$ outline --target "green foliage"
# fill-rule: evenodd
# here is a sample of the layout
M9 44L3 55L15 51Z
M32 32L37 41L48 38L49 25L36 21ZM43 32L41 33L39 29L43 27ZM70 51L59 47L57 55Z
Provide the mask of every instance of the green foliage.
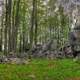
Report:
M11 47L11 50L9 51L15 51L21 47L24 47L24 43L25 45L25 46L29 43L30 45L34 45L36 43L45 43L49 40L54 39L57 41L58 45L57 45L58 47L56 48L58 48L65 44L65 43L68 39L69 27L69 19L64 13L64 9L60 6L57 4L56 5L56 0L35 0L35 1L33 0L12 0L11 7L11 11L11 15L10 15L6 12L6 14L5 14L5 12L3 17L4 17L3 22L4 27L1 33L3 34L2 37L4 49L6 48L5 52L10 47ZM7 17L5 17L5 15L7 15ZM6 10L7 11L10 12L10 11ZM8 19L10 21L7 21ZM11 0L7 0L9 1ZM34 3L32 2L34 1ZM7 5L9 6L9 4ZM4 21L5 19L6 21ZM5 37L4 35L5 33ZM8 44L8 48L7 46ZM11 39L8 39L9 38Z
M29 64L25 65L19 65L13 64L15 65L11 64L0 64L0 79L3 80L64 80L68 79L68 80L72 78L79 78L80 80L80 64L75 62L74 63L72 59L55 60L39 59L33 59Z

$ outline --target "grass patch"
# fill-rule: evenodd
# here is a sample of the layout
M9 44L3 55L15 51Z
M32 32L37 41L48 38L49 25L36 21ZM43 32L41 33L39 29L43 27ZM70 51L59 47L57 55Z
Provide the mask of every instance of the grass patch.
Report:
M75 62L74 63L72 59L69 59L55 60L39 59L33 59L29 64L25 65L8 64L0 64L0 80L67 80L71 79L71 80L75 78L79 78L80 80L80 63Z

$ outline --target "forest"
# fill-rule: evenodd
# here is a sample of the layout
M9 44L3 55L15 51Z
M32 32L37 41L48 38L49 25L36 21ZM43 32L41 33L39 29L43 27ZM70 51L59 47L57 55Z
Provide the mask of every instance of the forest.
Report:
M54 51L58 51L67 41L68 43L68 36L70 29L70 27L69 14L65 14L64 11L64 7L59 4L58 3L60 2L53 0L38 0L40 1L32 0L34 1L30 0L3 0L1 2L1 18L0 39L0 53L1 51L4 55L15 54L24 54L29 55L33 53L31 52L36 52L38 47L39 48L45 46L46 46L46 50ZM53 47L51 48L49 47ZM40 52L39 50L38 52Z
M80 72L79 68L80 64L79 60L80 58L80 0L0 0L0 78L2 80L80 80L80 76L79 72ZM7 71L9 71L9 75L8 76ZM3 74L1 74L2 71ZM9 68L11 67L12 69ZM24 76L19 76L22 75ZM75 79L74 77L75 75Z

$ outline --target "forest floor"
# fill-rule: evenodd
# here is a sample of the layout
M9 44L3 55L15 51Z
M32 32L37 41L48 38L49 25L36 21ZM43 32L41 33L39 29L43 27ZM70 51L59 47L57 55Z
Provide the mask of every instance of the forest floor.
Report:
M80 80L80 61L75 62L71 59L66 59L56 60L40 59L33 59L27 64L22 65L12 64L0 64L0 80Z

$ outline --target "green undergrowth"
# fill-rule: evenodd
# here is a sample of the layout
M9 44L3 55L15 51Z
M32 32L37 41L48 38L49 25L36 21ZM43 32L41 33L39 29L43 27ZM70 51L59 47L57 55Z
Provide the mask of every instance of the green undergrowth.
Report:
M29 63L25 65L9 64L0 64L0 80L66 80L70 78L74 78L78 77L79 79L80 75L80 65L79 61L77 62L75 62L71 59L66 59L56 60L40 59L32 59Z

